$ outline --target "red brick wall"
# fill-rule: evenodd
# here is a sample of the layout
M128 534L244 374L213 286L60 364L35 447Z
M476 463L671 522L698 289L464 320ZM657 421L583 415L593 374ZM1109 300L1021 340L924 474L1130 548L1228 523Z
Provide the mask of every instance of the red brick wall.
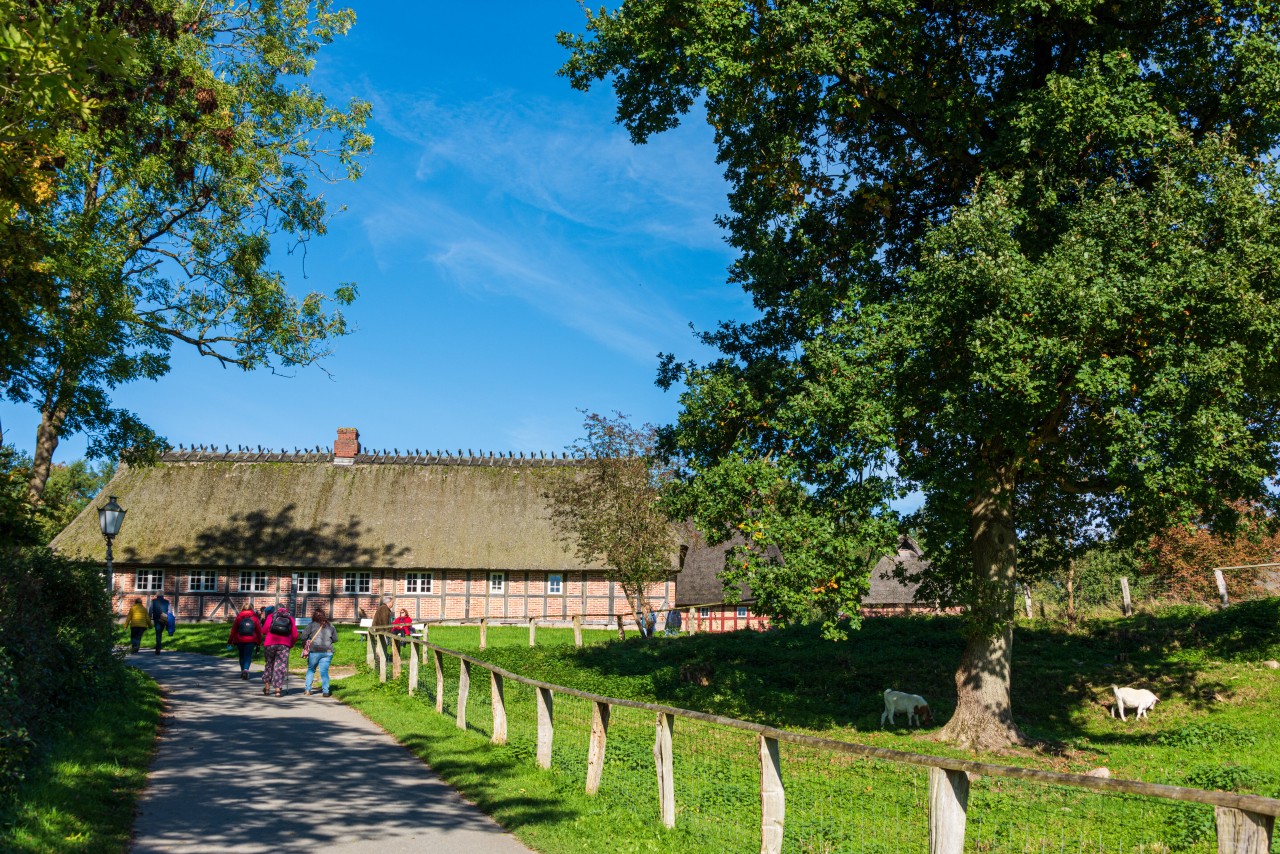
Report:
M612 615L622 615L629 624L632 611L620 588L599 573L561 572L561 594L548 593L548 575L546 571L506 570L502 593L491 592L489 570L432 570L432 593L410 593L406 591L405 571L381 570L355 570L369 575L369 591L353 594L344 592L345 570L319 570L318 591L298 591L295 606L300 615L308 615L315 606L325 607L337 622L352 622L374 613L383 595L394 597L394 610L407 609L415 619L474 619L486 616L494 620L524 621L531 616L552 619L582 616L590 623L615 624ZM216 569L213 592L193 589L190 570L163 569L163 591L174 605L179 621L230 620L240 608L274 605L288 600L293 570L268 570L265 592L240 591L240 569ZM115 615L122 617L136 596L149 604L156 592L137 590L138 569L126 566L115 573L112 598ZM674 582L654 584L647 593L651 606L656 609L674 600ZM316 570L299 570L300 580L304 574Z

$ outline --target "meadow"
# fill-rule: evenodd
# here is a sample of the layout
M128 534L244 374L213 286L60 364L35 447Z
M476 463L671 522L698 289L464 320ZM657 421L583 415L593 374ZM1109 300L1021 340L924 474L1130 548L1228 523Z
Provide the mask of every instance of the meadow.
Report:
M1071 631L1047 620L1020 622L1014 635L1015 715L1034 746L977 758L999 763L1081 773L1103 766L1115 777L1280 796L1280 728L1273 723L1280 698L1280 673L1261 664L1280 655L1280 600L1270 598L1215 611L1192 607L1167 608L1129 618L1092 620ZM758 850L758 757L750 734L678 719L675 732L677 829L669 832L656 823L652 714L615 707L602 789L594 799L582 794L590 704L562 694L555 699L556 745L550 774L535 768L533 689L508 682L509 743L489 745L488 679L473 679L467 733L454 727L457 664L446 660L445 716L434 714L434 680L426 669L417 697L408 698L404 681L383 685L361 666L337 694L386 728L529 844L544 851L653 850L675 845L685 851ZM870 619L844 642L825 641L812 627L591 644L582 649L551 641L531 649L518 629L519 642L498 642L490 628L490 648L479 653L475 628L458 628L454 647L519 674L602 695L662 703L870 745L938 755L963 755L915 730L880 730L881 691L888 686L923 693L944 722L954 706L953 668L963 646L958 619L947 617ZM1211 851L1214 847L1211 808L985 778L974 783L970 803L970 848L982 851ZM782 745L788 809L786 848L799 851L897 851L925 849L926 777L920 769ZM1106 709L1112 683L1148 687L1162 698L1147 721L1112 719Z

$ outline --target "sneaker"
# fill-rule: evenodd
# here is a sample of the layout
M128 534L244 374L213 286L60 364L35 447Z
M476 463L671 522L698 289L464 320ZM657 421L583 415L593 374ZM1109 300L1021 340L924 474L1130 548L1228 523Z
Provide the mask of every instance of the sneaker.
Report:
M241 679L244 680L248 680L249 676L249 672L247 671L242 671L241 674Z
M323 692L322 696L327 698L331 696L331 692Z

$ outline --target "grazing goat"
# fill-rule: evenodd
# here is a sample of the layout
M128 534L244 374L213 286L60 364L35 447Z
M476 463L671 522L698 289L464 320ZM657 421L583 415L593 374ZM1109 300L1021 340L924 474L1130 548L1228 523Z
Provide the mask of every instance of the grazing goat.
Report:
M1119 687L1112 685L1112 690L1115 695L1116 703L1111 712L1114 718L1118 709L1120 719L1125 720L1125 707L1137 710L1136 718L1142 718L1147 716L1147 711L1153 708L1159 698L1149 690L1129 687Z
M883 727L887 718L890 725L894 725L896 712L906 712L908 725L934 722L927 702L921 696L893 690L887 688L884 692L884 711L881 717L881 726Z

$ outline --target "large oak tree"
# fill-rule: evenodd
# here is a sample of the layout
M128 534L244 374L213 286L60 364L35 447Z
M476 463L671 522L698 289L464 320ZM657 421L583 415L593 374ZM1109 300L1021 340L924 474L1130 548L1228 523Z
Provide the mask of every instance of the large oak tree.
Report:
M918 520L933 561L925 591L968 608L968 641L956 673L957 709L941 736L980 749L1019 740L1010 693L1012 624L1020 531L1043 531L1064 496L1079 496L1073 511L1127 537L1191 517L1231 528L1235 497L1266 501L1280 446L1280 290L1275 168L1269 156L1280 142L1280 9L1273 3L990 0L975 2L626 0L617 10L588 14L585 34L560 37L573 54L563 71L578 88L610 79L619 101L618 117L638 143L677 124L692 110L706 111L731 190L724 227L739 256L730 275L752 295L759 317L708 334L724 357L704 366L667 362L662 379L688 383L673 441L695 464L688 507L722 533L734 504L768 545L779 529L786 561L807 563L806 575L772 563L763 548L734 569L762 589L782 571L794 597L830 613L862 586L835 578L866 572L855 533L871 519L883 525L889 498L909 488L926 495Z

